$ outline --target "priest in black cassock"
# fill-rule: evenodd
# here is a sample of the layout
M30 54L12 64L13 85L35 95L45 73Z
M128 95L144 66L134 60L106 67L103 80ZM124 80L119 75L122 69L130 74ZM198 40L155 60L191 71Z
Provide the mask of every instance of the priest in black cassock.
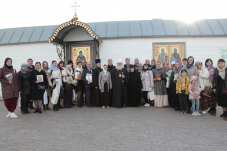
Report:
M117 67L114 71L112 75L113 75L113 79L112 83L113 87L113 99L112 106L115 107L119 108L128 106L127 86L129 79L129 75L126 69L122 67L122 59L118 59L117 63Z
M142 85L141 76L140 78L140 73L137 72L135 68L135 65L130 65L130 69L129 76L130 76L128 84L128 105L131 106L139 106L141 103L141 91L143 86Z
M92 96L91 100L92 100L91 102L92 106L97 107L101 107L101 91L99 89L99 84L98 86L99 80L99 73L102 71L101 66L101 61L100 59L97 59L95 60L96 66L97 67L93 70L92 75Z
M113 65L112 59L108 59L108 65L107 69L108 67L107 71L110 72L111 76L111 81L113 81L113 73L116 68L117 67ZM112 106L113 93L113 89L111 89L109 90L110 94L110 98L109 101L110 99L109 105Z

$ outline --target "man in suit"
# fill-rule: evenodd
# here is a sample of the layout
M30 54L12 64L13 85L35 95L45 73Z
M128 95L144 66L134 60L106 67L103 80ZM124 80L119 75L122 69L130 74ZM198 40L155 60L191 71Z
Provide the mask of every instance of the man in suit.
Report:
M111 78L112 82L113 80L113 73L116 68L116 66L113 66L113 63L111 58L110 60L109 58L108 63L107 71L110 72ZM112 105L113 93L113 89L110 89L110 102L109 103L111 107Z
M131 59L127 58L125 60L126 65L125 63L124 67L127 71L128 74L130 71L130 60Z
M35 71L35 66L33 65L33 61L30 57L27 61L27 64L30 66L28 67L29 75L34 69ZM33 100L30 100L29 105L30 110L31 109L35 109L33 106Z
M139 59L137 57L134 61L135 65L134 63L135 69L138 73L139 69L138 71L139 62Z
M85 85L85 89L86 93L85 91L86 98L85 96L86 100L86 103L88 107L92 107L91 104L90 98L91 94L91 90L92 88L91 86L92 82L87 80L86 77L87 74L92 74L93 70L91 67L91 62L87 62L87 68L86 68L83 70L82 79L84 81Z

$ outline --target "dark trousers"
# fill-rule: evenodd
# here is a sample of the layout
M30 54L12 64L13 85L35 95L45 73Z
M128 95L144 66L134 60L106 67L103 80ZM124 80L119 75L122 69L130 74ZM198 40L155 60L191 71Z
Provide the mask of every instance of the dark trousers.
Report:
M110 99L109 97L110 103L109 102L110 106L112 106L113 94L113 89L109 89L110 95Z
M177 95L179 96L179 100L181 105L181 110L183 111L187 111L187 101L188 95L180 93Z
M28 111L28 109L30 101L30 95L21 94L21 111Z
M34 106L33 105L33 101L29 100L30 107Z
M4 102L6 107L9 112L14 112L15 108L16 110L17 103L17 99L19 98L11 98L9 99L5 99Z
M142 95L145 101L145 103L148 103L148 101L147 97L148 91L142 91Z
M91 89L93 89L89 86L90 87L85 87L86 91L85 95L86 97L85 96L86 102L86 103L89 107L91 104L90 99L91 93Z

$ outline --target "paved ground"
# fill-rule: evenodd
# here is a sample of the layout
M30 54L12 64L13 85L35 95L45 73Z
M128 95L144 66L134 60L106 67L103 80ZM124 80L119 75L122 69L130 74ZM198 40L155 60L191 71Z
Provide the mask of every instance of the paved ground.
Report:
M121 151L160 150L160 151L167 150L184 150L205 150L203 151L213 150L226 151L227 145L227 121L208 114L199 117L195 117L191 115L183 115L170 108L163 108L145 107L120 109L112 108L105 109L99 108L89 108L85 107L81 108L76 107L68 109L63 109L59 112L45 111L41 115L32 113L25 115L21 115L19 108L17 108L16 113L19 117L18 119L12 119L6 118L7 111L2 100L0 103L0 151L72 151L76 150L81 151L102 151L112 150ZM220 107L218 112L221 112Z

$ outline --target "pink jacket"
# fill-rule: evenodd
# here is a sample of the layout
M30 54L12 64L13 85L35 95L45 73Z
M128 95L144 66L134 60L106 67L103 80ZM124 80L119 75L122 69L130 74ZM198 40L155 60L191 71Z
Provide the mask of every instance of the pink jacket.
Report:
M191 88L192 90L192 86L190 82L189 87L189 100L200 99L200 95L196 97L195 96L195 90L192 91ZM196 86L199 87L199 85Z
M146 70L148 71L142 71L141 74L141 78L143 87L142 91L149 91L149 89L154 87L153 74L154 73L150 70Z

